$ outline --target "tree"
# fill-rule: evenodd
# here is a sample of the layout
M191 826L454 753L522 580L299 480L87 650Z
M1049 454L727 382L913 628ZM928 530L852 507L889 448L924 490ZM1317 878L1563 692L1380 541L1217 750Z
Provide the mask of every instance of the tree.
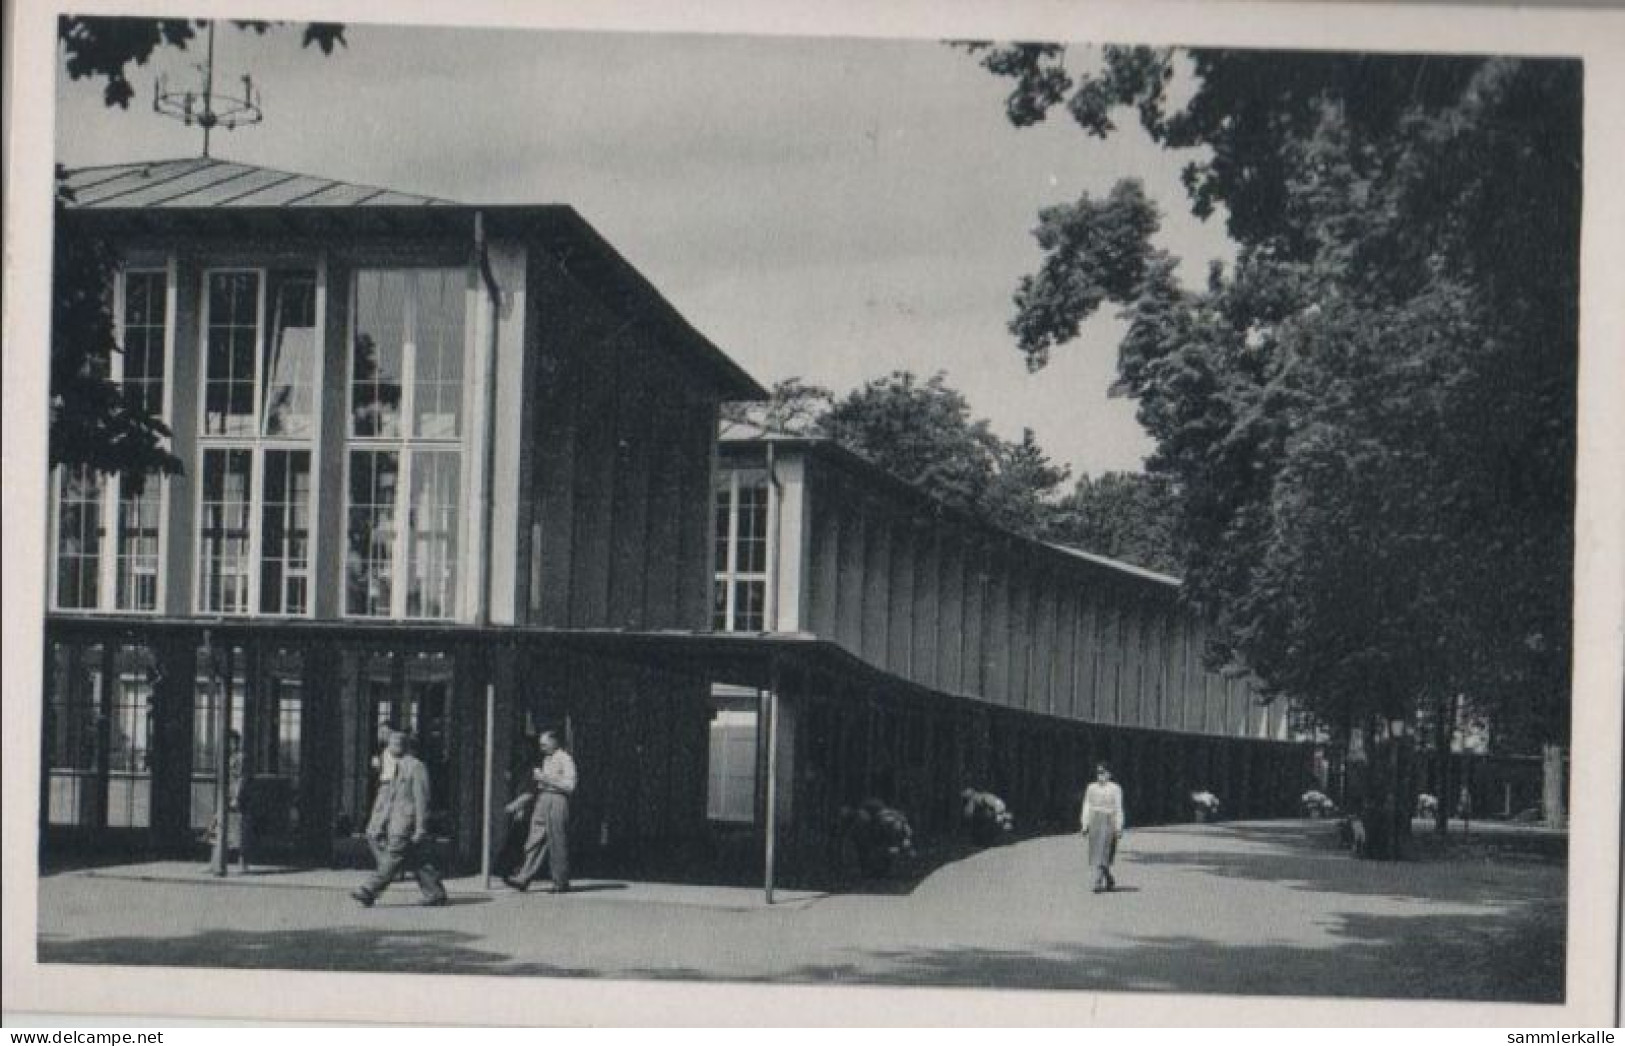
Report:
M136 485L148 474L177 472L181 463L165 446L170 431L144 404L130 397L111 379L113 355L120 351L108 293L120 262L110 246L82 228L68 213L74 199L66 181L67 171L58 165L55 207L55 256L53 262L49 457L52 465L81 466L105 473L123 473ZM104 103L127 109L134 92L126 73L131 62L142 66L160 46L185 49L207 22L194 20L64 16L57 24L66 70L72 79L102 78ZM303 30L303 46L316 45L326 54L343 41L343 27L335 23L309 23ZM239 28L262 34L272 27L268 22L235 22Z
M866 383L833 404L820 423L825 433L902 480L928 491L949 505L974 511L985 500L994 474L999 441L986 419L973 419L967 399L946 384L946 375L940 371L922 383L910 372L898 371Z
M1061 543L1174 576L1182 576L1184 568L1177 535L1178 507L1176 491L1166 476L1127 472L1105 472L1097 478L1081 475L1071 493L1060 503L1051 536Z
M1056 498L1060 488L1070 476L1070 467L1054 464L1037 443L1035 435L1030 428L1024 428L1022 438L1017 442L997 441L994 448L994 469L978 509L980 515L995 525L1012 532L1040 539L1051 538L1057 515Z
M1362 737L1376 761L1402 766L1404 741L1384 740L1458 692L1509 735L1560 744L1567 732L1581 136L1579 64L1564 61L1104 48L1099 71L1073 76L1058 45L973 46L991 72L1015 80L1006 111L1023 126L1063 104L1090 135L1112 134L1117 110L1132 107L1151 138L1169 149L1201 148L1183 176L1196 215L1225 214L1238 262L1193 291L1177 280L1177 261L1153 244L1159 213L1136 184L1041 212L1037 233L1045 262L1017 291L1012 333L1034 367L1108 301L1121 307L1129 325L1119 350L1119 376L1158 447L1147 465L1178 487L1188 595L1218 619L1217 656L1251 672L1269 696L1287 698L1319 723ZM1373 774L1373 848L1392 855L1408 822L1398 775ZM1177 105L1168 87L1183 75L1192 88Z
M834 403L819 422L823 432L887 471L952 506L963 509L990 522L1027 536L1041 536L1049 526L1054 491L1067 477L1067 468L1053 466L1027 430L1019 443L1007 443L994 434L987 419L973 419L967 399L948 385L941 371L922 383L911 372L899 371L868 382Z
M1044 538L1056 522L1058 489L1069 477L1069 468L1052 463L1029 428L1013 443L997 437L987 420L974 418L967 398L949 385L942 371L923 382L910 372L898 371L870 381L837 399L828 389L792 376L775 384L765 402L725 404L722 413L723 430L829 438L948 505L965 510L994 525L1029 537Z
M723 404L721 411L722 430L724 434L736 429L752 432L797 436L823 435L822 420L835 403L830 389L804 382L798 375L776 382L772 387L767 400L756 402L732 402Z

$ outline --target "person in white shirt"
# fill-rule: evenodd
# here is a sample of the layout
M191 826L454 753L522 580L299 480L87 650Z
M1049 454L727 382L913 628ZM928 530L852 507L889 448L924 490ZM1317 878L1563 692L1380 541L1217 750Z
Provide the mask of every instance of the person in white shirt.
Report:
M1083 800L1080 820L1082 834L1087 844L1089 865L1094 871L1094 892L1109 891L1116 886L1111 871L1117 844L1124 831L1124 806L1122 789L1112 778L1108 765L1101 763L1095 767L1095 781L1087 787Z
M554 893L565 893L569 890L567 830L570 800L576 788L577 773L573 758L561 745L555 731L545 731L537 738L544 762L533 772L534 793L529 834L525 844L525 859L518 871L503 880L510 887L523 893L539 873L544 862L548 865Z

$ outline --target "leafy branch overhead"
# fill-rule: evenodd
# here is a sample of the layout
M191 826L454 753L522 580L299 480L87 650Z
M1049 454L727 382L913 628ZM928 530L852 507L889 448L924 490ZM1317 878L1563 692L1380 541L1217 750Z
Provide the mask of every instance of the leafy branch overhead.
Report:
M64 53L65 68L72 79L103 78L105 105L126 108L136 93L126 73L130 64L144 66L158 49L171 46L183 50L210 24L206 20L122 17L64 16L58 20L58 38ZM310 22L302 28L301 47L315 46L329 56L336 46L345 46L344 27L341 23ZM277 23L238 19L230 23L240 29L262 35Z
M1189 595L1218 616L1222 654L1329 725L1361 725L1464 694L1508 738L1562 738L1567 728L1580 190L1580 65L1570 61L1106 47L1084 59L1050 44L967 45L984 67L1012 84L1005 111L1019 127L1034 124L1062 106L1089 136L1119 134L1118 114L1131 111L1154 143L1192 156L1183 173L1192 212L1225 221L1238 257L1194 288L1181 282L1176 259L1156 245L1160 211L1137 181L1041 211L1035 233L1043 261L1016 289L1011 330L1030 366L1040 367L1109 302L1127 323L1118 353L1119 388L1137 398L1139 418L1158 444L1149 468L1180 494L1174 506Z

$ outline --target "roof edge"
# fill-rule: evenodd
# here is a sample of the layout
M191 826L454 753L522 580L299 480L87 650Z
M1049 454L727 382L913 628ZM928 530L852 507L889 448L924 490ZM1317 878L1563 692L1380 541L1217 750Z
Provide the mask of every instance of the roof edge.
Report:
M941 514L1024 545L1036 551L1063 554L1072 560L1109 570L1131 578L1178 590L1185 586L1182 579L1119 560L1059 543L1030 537L1002 528L963 509L949 505L917 486L893 474L831 437L772 433L750 436L720 436L718 442L722 448L772 445L803 450L827 458L837 464L876 479L916 500L928 502Z

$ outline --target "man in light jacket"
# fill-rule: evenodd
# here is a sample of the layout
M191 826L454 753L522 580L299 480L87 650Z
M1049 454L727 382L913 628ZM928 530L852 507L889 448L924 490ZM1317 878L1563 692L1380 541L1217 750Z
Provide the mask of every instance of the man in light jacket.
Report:
M409 868L414 872L422 894L422 904L430 907L447 904L447 896L439 874L427 849L430 782L427 767L408 751L406 733L397 730L390 733L387 752L394 770L389 779L381 782L367 828L367 835L377 859L377 870L366 882L351 893L352 899L369 908L402 868Z
M525 891L539 873L544 862L548 864L555 894L569 891L567 830L570 800L576 788L577 773L573 758L561 745L554 731L544 731L537 740L544 758L541 766L533 772L534 788L529 835L526 840L524 863L513 876L504 878L504 882L514 890ZM517 807L510 803L510 809L517 812Z

